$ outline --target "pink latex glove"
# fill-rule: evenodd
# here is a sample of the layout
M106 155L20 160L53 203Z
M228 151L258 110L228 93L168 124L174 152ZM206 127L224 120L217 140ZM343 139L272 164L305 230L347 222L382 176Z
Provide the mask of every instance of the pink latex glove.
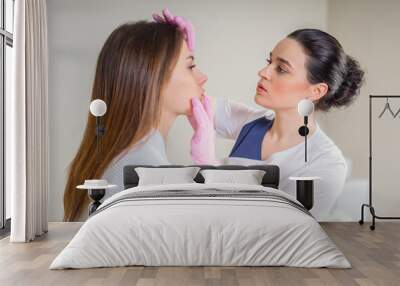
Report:
M170 13L168 9L164 9L162 12L163 16L159 15L155 13L152 16L155 21L159 23L168 23L176 26L182 31L184 35L184 39L186 40L189 50L193 52L195 47L195 39L194 28L191 22L188 20L182 17L178 16L174 16Z
M192 105L192 114L188 118L194 130L194 134L191 141L191 156L193 160L196 164L203 165L217 165L221 163L217 160L215 154L215 145L214 120L214 116L210 100L208 96L204 95L203 98L203 104L197 97L193 97L191 101Z

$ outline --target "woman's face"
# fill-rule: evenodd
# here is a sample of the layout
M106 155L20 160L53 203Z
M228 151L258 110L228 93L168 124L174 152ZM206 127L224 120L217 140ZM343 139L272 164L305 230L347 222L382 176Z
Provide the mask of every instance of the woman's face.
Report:
M190 52L187 46L186 41L182 41L182 47L176 64L173 70L169 80L164 87L161 93L163 101L163 108L168 111L178 115L183 114L189 114L191 109L191 98L196 97L200 99L204 91L203 86L207 80L207 76L200 71L195 65L193 53Z
M275 111L292 109L297 107L298 102L302 99L307 97L313 100L312 95L312 86L307 79L307 71L305 66L306 62L306 56L302 48L298 42L289 38L285 38L277 44L271 53L264 68L258 72L260 79L257 86L255 100L257 104Z

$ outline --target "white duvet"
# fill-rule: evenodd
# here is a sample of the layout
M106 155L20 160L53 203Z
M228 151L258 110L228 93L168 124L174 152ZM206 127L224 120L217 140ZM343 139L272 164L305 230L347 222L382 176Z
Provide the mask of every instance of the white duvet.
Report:
M140 192L152 191L185 190L204 192L214 188L220 191L261 190L287 198L298 203L295 199L281 191L263 186L228 184L193 184L135 187L116 194L108 199L99 207L98 212L89 218L70 242L50 265L50 269L108 267L134 265L157 266L191 266L195 265L234 266L281 266L351 268L350 264L313 217L300 209L277 200L266 200L262 198L246 197L197 197L145 198L129 200L122 200Z

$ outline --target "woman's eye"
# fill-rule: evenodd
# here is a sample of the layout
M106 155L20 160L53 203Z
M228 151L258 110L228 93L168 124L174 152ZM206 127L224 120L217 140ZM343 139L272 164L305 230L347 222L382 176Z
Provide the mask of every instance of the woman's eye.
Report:
M269 59L265 60L269 63L267 64L271 64L272 63L271 59Z
M278 73L286 73L286 70L283 69L279 66L277 66L277 69Z
M188 68L193 69L197 66L196 65L192 65Z

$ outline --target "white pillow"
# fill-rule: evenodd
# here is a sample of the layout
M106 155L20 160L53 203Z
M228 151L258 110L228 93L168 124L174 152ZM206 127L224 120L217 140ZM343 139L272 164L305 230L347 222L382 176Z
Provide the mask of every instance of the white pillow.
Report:
M139 179L138 186L153 185L176 184L195 183L194 179L200 169L199 167L163 168L154 168L138 167L134 169L138 175Z
M231 183L242 184L261 185L264 176L266 172L262 170L251 170L253 169L245 170L231 170L209 169L201 170L200 172L204 178L206 183Z

